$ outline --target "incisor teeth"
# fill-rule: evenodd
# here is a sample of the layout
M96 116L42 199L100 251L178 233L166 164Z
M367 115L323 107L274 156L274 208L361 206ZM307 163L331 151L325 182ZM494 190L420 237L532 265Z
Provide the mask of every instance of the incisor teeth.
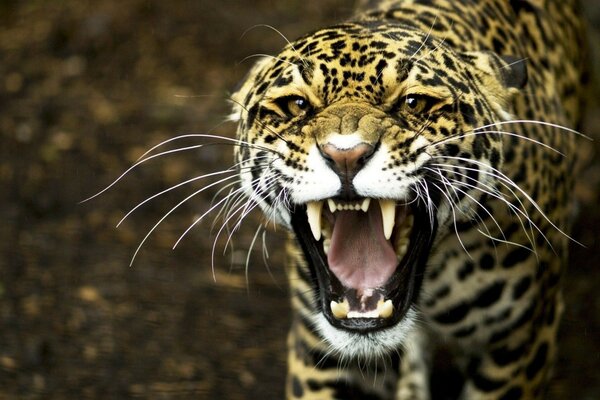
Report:
M342 202L339 203L332 199L327 200L328 207L331 213L338 211L349 211L347 210L357 211L361 210L367 213L370 203L371 198L364 198L359 204L358 202L354 203Z
M383 224L383 229L386 240L389 240L391 236L395 222L395 200L389 200L379 199L379 204L381 209Z
M384 302L385 301L381 300L378 303L377 309L379 313L379 318L389 318L393 314L394 308L393 303L392 305L392 300L389 299Z
M333 316L338 319L343 319L347 317L349 310L349 304L346 299L341 303L339 303L335 301L331 301L330 305Z
M307 215L312 234L317 242L321 237L321 213L323 205L322 201L307 202Z

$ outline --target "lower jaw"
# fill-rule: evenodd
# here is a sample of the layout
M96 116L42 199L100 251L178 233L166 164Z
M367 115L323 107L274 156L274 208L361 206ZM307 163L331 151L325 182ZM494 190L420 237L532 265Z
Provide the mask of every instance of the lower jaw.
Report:
M402 319L397 323L384 329L372 330L367 333L348 329L341 329L334 326L321 314L316 315L312 322L323 339L328 345L328 347L346 359L357 358L360 360L375 360L388 357L392 353L396 352L408 338L416 324L417 318L417 312L411 307Z
M303 217L303 213L293 211L291 220L293 229L307 261L316 293L317 302L319 310L330 325L337 329L360 334L364 334L388 329L399 324L405 317L418 297L429 252L431 248L436 227L431 225L430 219L422 212L415 212L415 226L420 226L411 235L411 249L397 267L393 275L383 287L377 289L384 301L391 300L394 309L386 318L374 317L340 317L333 314L331 307L332 302L340 301L348 291L355 290L344 287L329 270L326 257L321 246L316 245L308 224Z

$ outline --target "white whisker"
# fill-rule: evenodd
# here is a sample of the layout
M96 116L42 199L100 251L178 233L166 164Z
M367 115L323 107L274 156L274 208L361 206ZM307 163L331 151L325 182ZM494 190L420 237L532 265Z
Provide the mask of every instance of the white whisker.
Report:
M153 195L143 201L139 203L128 212L125 215L117 224L116 227L118 227L136 210L140 207L152 200L160 196L178 188L185 185L190 183L196 181L210 177L227 173L234 174L218 182L230 179L233 177L237 177L237 173L233 170L229 169L228 170L220 171L203 175L186 180Z
M108 190L116 184L122 179L130 172L141 164L152 159L169 154L200 148L206 145L201 143L200 145L196 145L179 148L170 150L152 155L147 158L143 159L140 158L131 166L111 183L103 189L97 193L81 201L80 203L83 203L93 199L98 196L102 194Z
M139 251L147 239L166 218L182 205L190 199L202 192L212 187L237 176L233 175L222 179L205 186L189 195L172 208L162 217L158 221L149 231L145 236L136 249L130 262L130 266L132 265Z

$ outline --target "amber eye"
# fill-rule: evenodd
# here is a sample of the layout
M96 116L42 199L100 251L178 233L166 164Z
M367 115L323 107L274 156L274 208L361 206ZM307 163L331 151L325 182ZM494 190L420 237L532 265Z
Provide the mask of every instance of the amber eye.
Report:
M404 109L411 113L422 113L428 111L435 103L435 99L429 96L413 94L414 95L407 95L404 100Z
M310 110L311 106L308 100L302 97L298 96L288 96L277 100L278 105L285 114L291 117L297 117L301 116L305 114Z

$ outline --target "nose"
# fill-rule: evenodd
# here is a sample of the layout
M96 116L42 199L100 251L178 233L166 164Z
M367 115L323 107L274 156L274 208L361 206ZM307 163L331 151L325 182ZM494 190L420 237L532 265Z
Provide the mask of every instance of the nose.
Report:
M374 146L366 143L360 143L350 148L339 148L330 143L319 146L321 153L338 175L346 180L346 183L350 183L350 181L366 163L373 154L375 150Z

